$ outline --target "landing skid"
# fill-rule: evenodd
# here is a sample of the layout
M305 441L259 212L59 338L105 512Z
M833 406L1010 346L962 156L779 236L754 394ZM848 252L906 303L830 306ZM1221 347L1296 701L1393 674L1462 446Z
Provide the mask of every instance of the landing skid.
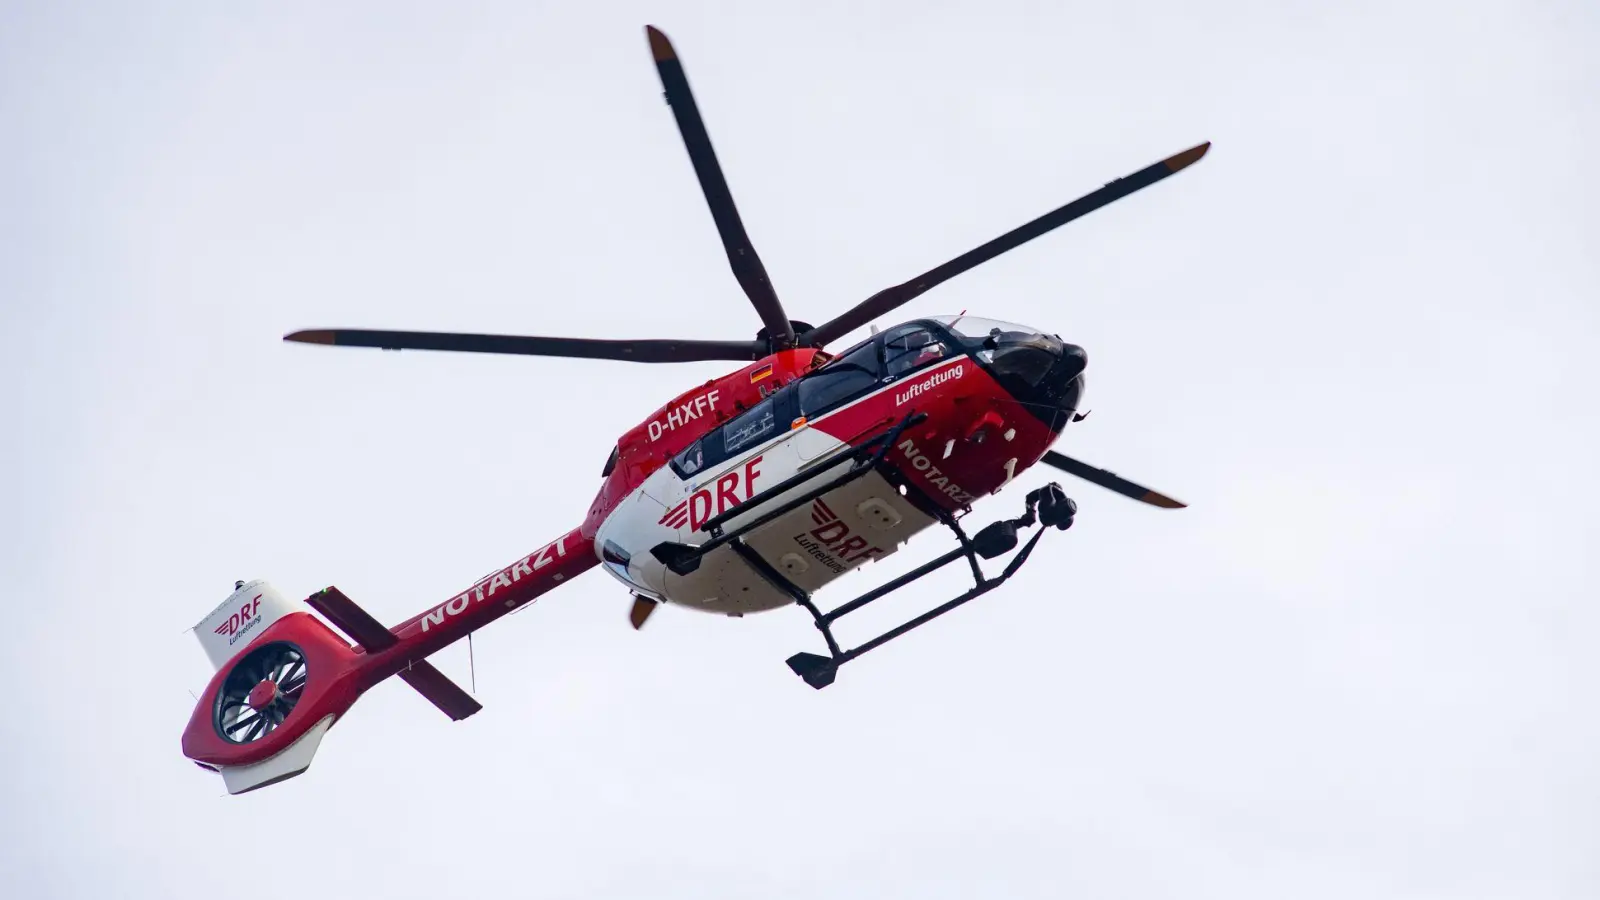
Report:
M808 684L818 690L832 683L842 665L1000 586L1019 570L1049 526L1064 530L1072 525L1076 507L1057 484L1052 483L1027 494L1025 513L1017 518L992 522L970 539L952 516L941 516L941 521L954 532L961 546L830 611L823 614L805 591L795 586L748 548L736 543L733 548L774 585L786 591L811 614L831 653L827 656L801 652L786 660L788 666ZM832 632L833 622L963 557L969 562L975 585L963 594L852 649L842 650ZM985 577L978 558L993 559L1013 550L1019 542L1018 530L1037 524L1044 525L1026 542L997 578Z
M808 611L827 642L829 657L800 652L785 661L805 682L818 690L834 682L840 666L1002 585L1021 567L1049 526L1064 530L1072 525L1077 506L1055 482L1026 494L1026 511L1017 518L993 522L969 538L954 516L928 501L925 505L955 534L961 546L830 611L823 614L806 591L793 583L742 540L746 535L810 501L881 468L888 450L905 430L927 417L920 413L907 416L887 432L850 452L761 492L739 507L715 517L700 526L712 538L699 546L663 541L650 552L672 572L684 576L696 570L704 556L726 545L764 579ZM842 650L832 632L832 624L844 616L964 557L970 564L975 586L957 597L854 648ZM1018 547L1020 530L1037 524L1044 526L1027 541L998 577L988 578L983 573L978 557L992 560ZM777 504L776 498L843 465L845 470L799 495ZM722 526L733 516L774 504L735 530L725 531Z

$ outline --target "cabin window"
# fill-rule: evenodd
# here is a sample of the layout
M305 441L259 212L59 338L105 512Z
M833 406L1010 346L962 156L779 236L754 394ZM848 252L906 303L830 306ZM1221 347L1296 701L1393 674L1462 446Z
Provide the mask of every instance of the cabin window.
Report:
M780 390L696 441L670 461L674 470L681 478L689 478L709 467L716 466L743 451L756 446L776 435L778 428L779 413L778 404L785 398Z
M725 455L730 456L748 447L758 444L774 433L777 427L773 399L769 397L722 426Z
M866 393L876 385L881 371L878 341L870 340L839 355L817 370L797 380L800 412L808 418L814 418Z

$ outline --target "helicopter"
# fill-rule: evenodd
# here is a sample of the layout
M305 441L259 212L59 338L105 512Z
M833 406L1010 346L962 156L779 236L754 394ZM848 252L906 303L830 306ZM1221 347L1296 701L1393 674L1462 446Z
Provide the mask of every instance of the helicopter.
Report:
M306 772L324 735L366 690L397 675L454 721L473 715L483 706L426 658L594 567L602 568L633 596L629 620L639 630L662 605L737 617L799 605L819 630L827 653L798 652L785 662L808 685L819 690L834 682L842 665L1002 585L1023 565L1046 532L1072 526L1078 506L1054 481L1025 494L1022 513L971 530L963 524L975 505L1040 463L1157 508L1183 508L1176 499L1051 449L1067 424L1082 420L1086 350L1040 328L960 314L915 318L882 330L873 323L934 287L1039 236L1180 171L1203 158L1211 144L1202 143L1117 180L899 285L886 288L817 326L789 318L743 226L676 50L662 30L645 27L660 82L736 278L762 323L752 340L654 339L624 340L336 328L295 331L283 340L300 344L615 360L646 364L727 360L740 368L679 393L618 439L600 470L601 486L580 525L408 620L387 627L333 585L293 602L264 580L238 581L229 597L193 628L215 671L182 734L182 753L202 768L220 773L230 794L255 790ZM974 585L961 594L855 647L841 647L832 630L837 620L948 565L966 562ZM938 525L953 532L954 548L825 612L815 596L836 580L899 551L912 537ZM871 336L837 353L824 347L866 325ZM1009 555L1000 574L986 575L982 565Z

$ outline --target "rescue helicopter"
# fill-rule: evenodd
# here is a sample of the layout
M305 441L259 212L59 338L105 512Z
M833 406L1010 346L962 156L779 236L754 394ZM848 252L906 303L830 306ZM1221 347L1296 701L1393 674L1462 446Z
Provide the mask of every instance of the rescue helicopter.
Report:
M455 721L476 714L482 706L426 658L592 568L602 568L633 596L630 621L637 630L663 605L732 617L800 606L819 630L826 653L795 653L786 664L817 690L833 683L842 665L1002 585L1023 565L1046 531L1070 528L1078 507L1054 481L1025 493L1020 513L973 529L966 524L975 504L1040 463L1155 507L1180 509L1182 502L1051 449L1066 425L1082 418L1087 352L1044 329L961 314L908 319L836 352L823 349L965 271L1194 164L1210 147L1205 142L1132 173L898 285L888 287L817 326L790 319L742 224L677 53L665 34L652 26L645 31L660 81L733 271L762 324L752 340L599 339L334 328L296 331L283 339L302 344L619 360L643 365L726 360L740 367L677 395L617 439L602 467L596 497L579 525L410 619L387 627L332 585L293 602L262 580L237 582L231 595L194 628L215 670L182 735L182 752L201 767L220 773L230 794L253 790L305 772L323 736L367 689L396 675ZM971 589L855 647L842 647L832 632L837 620L950 564L970 567ZM817 604L817 593L847 574L899 551L912 537L937 525L952 532L954 548L829 610Z

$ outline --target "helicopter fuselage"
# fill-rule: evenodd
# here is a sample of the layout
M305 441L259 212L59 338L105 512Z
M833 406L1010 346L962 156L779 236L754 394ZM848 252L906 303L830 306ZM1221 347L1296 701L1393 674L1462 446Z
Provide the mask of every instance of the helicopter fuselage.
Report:
M605 569L639 596L703 611L739 615L791 605L794 596L773 583L772 572L809 594L851 571L894 553L914 535L946 517L959 517L980 497L996 491L1040 459L1070 418L1082 394L1083 351L1033 329L962 316L912 321L885 331L833 357L806 349L780 353L679 396L619 441L583 531ZM907 421L872 471L762 524L744 537L742 554L730 545L714 550L689 574L676 574L650 551L663 544L706 544L708 521L733 530L813 487L807 479L777 494L763 493L809 470L819 470Z

